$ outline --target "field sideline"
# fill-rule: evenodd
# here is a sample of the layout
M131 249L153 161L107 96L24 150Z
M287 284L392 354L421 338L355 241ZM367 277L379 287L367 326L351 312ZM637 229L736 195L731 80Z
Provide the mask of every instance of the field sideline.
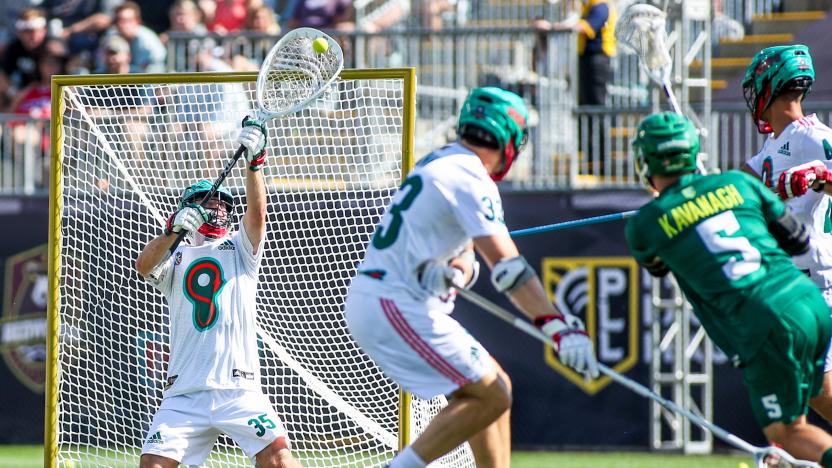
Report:
M741 462L751 466L753 461L750 457L738 455L687 456L677 455L662 455L639 452L605 452L601 453L579 452L515 452L512 456L512 468L594 468L598 467L611 468L697 468L705 466L712 468L737 468ZM0 468L34 468L42 466L42 446L0 446Z

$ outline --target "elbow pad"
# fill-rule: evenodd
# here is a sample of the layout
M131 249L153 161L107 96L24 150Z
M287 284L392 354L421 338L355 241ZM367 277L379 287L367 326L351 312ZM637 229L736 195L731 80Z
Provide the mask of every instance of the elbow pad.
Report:
M805 226L790 214L788 207L780 217L768 223L768 230L777 241L779 247L792 256L799 255L808 251L809 245L809 233Z
M524 284L530 279L535 276L535 273L524 257L518 255L517 257L505 258L496 263L491 273L491 281L495 289L501 293L510 293Z
M480 269L480 265L475 256L474 252L471 250L467 250L461 254L459 257L469 263L471 267L472 273L470 280L464 285L464 289L470 289L477 280L479 276Z

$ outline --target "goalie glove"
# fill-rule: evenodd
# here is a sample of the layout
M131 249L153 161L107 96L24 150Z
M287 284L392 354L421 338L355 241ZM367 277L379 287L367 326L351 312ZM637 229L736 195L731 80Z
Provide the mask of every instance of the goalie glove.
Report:
M178 234L183 231L190 232L196 232L204 223L208 221L209 217L206 211L199 205L193 204L189 204L181 209L176 211L168 219L164 231L165 235Z
M237 143L245 148L245 157L249 165L249 170L258 171L265 161L266 155L265 151L266 143L266 128L264 122L254 119L247 115L242 122L242 127Z
M584 328L582 321L577 317L570 314L562 315L548 315L537 317L533 323L545 334L551 337L555 344L555 349L558 355L558 359L565 365L580 373L588 375L593 378L597 378L599 374L597 362L592 344Z
M779 178L777 186L777 192L781 200L787 200L804 195L810 187L816 191L821 192L827 181L832 181L832 175L826 168L824 163L818 160L807 163L790 168L782 173Z

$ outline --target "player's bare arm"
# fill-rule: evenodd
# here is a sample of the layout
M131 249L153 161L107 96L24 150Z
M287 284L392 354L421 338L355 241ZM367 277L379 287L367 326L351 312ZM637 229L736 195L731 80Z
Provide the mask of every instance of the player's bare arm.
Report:
M247 117L243 122L243 128L240 134L239 143L246 148L245 156L249 165L246 174L246 211L243 217L242 221L254 251L256 254L265 234L267 202L264 178L260 169L265 162L266 130L264 123Z
M491 281L493 286L508 297L516 307L533 320L536 326L553 339L560 361L580 372L584 372L593 377L598 377L597 363L591 342L588 338L583 324L578 318L560 311L550 302L536 273L520 254L516 246L508 235L495 235L478 237L473 239L474 244L491 269Z

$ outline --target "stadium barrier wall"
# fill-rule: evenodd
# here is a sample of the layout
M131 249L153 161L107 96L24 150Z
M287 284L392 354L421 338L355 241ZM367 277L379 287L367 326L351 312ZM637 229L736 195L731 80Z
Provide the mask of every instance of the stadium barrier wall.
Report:
M517 448L574 446L585 450L604 447L649 449L650 402L603 378L588 384L560 365L543 346L459 298L455 314L503 365L514 382L513 430L514 443ZM650 293L648 275L638 269L625 246L622 220L570 230L518 238L519 248L538 271L551 297L560 297L564 307L585 319L602 362L646 385L650 382L650 340L649 315ZM44 367L43 357L46 308L43 293L45 275L48 214L46 197L0 197L0 224L16 228L0 230L0 256L4 284L3 311L0 326L3 343L0 364L0 401L15 411L0 411L0 444L42 442L44 409L43 381ZM610 190L606 191L553 192L531 191L506 193L503 200L511 230L634 209L649 199L643 190ZM732 368L719 352L715 358L715 423L754 443L763 443L751 415L739 372ZM485 276L478 281L476 291L510 309L507 299L494 293ZM581 421L568 426L561 421Z

